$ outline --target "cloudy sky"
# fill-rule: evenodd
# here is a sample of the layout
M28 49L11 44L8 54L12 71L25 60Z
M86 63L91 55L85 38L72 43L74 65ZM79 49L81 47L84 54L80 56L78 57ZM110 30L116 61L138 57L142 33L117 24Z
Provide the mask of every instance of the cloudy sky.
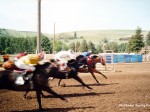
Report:
M54 21L56 24L56 33L72 31L87 30L92 30L115 29L124 29L135 30L138 26L142 28L142 30L150 30L150 0L41 0L41 29L42 33L53 33L53 31ZM15 30L24 31L37 31L37 0L0 0L0 28L15 29Z

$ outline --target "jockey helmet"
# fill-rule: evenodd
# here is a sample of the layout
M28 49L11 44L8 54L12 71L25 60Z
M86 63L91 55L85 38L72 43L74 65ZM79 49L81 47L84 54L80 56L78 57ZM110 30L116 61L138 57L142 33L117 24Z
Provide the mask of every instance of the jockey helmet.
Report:
M68 50L69 53L73 54L75 52L72 50Z
M27 55L27 52L23 52L23 56Z
M44 53L40 53L38 54L39 60L45 59L44 58Z
M39 60L39 56L34 54L30 54L28 55L27 56L27 64L37 64Z
M92 53L91 49L90 51L87 52Z

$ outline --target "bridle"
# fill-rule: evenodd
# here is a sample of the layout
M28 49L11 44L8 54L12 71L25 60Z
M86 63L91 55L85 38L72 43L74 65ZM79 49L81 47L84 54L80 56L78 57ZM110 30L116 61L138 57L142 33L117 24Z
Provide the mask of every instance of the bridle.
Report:
M103 65L105 65L105 61L103 57L102 56L98 56L95 60L95 62L98 62L102 64Z

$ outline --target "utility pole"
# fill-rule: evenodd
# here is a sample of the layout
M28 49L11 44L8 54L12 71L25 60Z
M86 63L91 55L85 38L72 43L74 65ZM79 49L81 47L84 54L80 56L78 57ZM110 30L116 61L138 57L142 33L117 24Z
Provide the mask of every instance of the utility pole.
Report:
M36 4L38 5L37 8L37 19L38 17L37 26L37 53L40 53L41 51L41 36L40 38L41 34L41 0L37 0L38 3Z
M54 31L53 44L53 54L55 54L55 21L54 23Z

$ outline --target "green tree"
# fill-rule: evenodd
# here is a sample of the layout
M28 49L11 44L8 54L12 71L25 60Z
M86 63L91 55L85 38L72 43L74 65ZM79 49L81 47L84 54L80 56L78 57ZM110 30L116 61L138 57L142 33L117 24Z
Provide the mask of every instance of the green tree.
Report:
M75 51L75 43L73 41L71 44L70 42L69 49L70 49Z
M89 41L88 44L88 50L90 50L94 52L96 52L96 49L94 43L91 41Z
M117 45L118 47L118 43L116 42L109 42L108 46L109 44L109 49L112 50L114 51L112 52L118 52Z
M77 34L75 30L74 35L74 37L72 38L76 39L77 38Z
M81 51L80 46L81 46L80 42L76 42L76 52L77 52Z
M87 42L84 38L81 45L81 51L84 52L88 51L88 47Z
M150 46L150 31L149 31L146 37L146 45L149 46Z
M104 43L108 43L108 41L106 37L101 41Z
M105 43L103 47L104 47L104 50L110 50L109 45L109 43Z
M68 50L68 46L64 43L62 43L62 50Z
M96 47L97 51L97 53L102 53L103 51L103 46L100 42Z
M122 43L117 46L118 52L123 53L124 52L128 52L128 44L126 43Z
M64 44L60 41L56 41L55 44L55 48L56 52L58 52L62 50L62 44Z
M5 47L5 43L6 37L2 36L4 37L0 37L0 53L2 53L4 51Z
M41 41L42 39L41 46L43 51L45 51L52 52L52 48L50 40L45 36L42 35Z
M129 40L129 51L132 52L138 52L143 46L144 48L143 35L140 33L142 33L141 28L138 27L136 31L135 35L132 36Z

